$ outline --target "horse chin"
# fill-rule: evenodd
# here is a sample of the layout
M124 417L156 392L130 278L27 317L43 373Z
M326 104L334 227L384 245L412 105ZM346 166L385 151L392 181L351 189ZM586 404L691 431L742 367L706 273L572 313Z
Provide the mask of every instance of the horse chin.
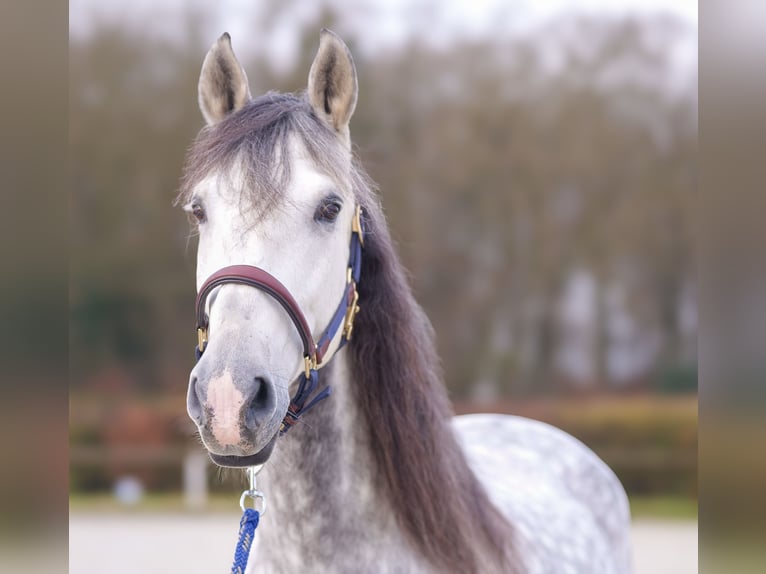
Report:
M240 468L260 465L265 463L269 458L274 448L278 434L277 432L268 443L259 451L253 454L240 456L234 455L221 455L208 452L210 458L217 466L232 468Z

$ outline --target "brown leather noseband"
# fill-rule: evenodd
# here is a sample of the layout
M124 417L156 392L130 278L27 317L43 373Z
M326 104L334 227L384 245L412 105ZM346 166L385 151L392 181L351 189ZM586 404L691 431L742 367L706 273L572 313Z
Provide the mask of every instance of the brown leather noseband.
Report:
M263 291L276 300L288 314L300 335L303 345L304 357L315 357L317 364L321 362L321 355L317 355L317 348L306 320L299 306L287 288L279 281L263 269L248 265L234 265L222 268L211 275L205 282L196 297L196 315L199 338L198 348L200 353L204 352L207 340L208 318L205 310L207 297L217 287L226 284L240 284L249 286Z

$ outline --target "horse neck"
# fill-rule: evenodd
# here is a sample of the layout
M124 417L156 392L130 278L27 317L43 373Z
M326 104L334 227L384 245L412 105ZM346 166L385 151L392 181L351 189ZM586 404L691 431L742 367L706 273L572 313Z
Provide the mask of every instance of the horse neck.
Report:
M332 384L332 395L311 411L281 442L259 477L259 485L268 499L269 508L259 527L255 563L266 571L297 571L308 563L333 571L353 571L390 549L398 552L397 560L405 568L415 566L421 561L414 552L408 552L408 543L397 526L393 510L380 496L374 473L375 466L357 406L352 398L349 362L346 352L340 351L331 364L320 372L320 384Z

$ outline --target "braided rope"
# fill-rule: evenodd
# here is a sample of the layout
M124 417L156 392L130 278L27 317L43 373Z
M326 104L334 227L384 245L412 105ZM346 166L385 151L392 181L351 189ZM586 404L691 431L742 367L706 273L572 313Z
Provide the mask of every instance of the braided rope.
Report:
M255 529L257 528L260 516L258 511L251 508L246 508L241 519L238 541L234 556L234 560L230 574L244 574L247 564L253 540Z

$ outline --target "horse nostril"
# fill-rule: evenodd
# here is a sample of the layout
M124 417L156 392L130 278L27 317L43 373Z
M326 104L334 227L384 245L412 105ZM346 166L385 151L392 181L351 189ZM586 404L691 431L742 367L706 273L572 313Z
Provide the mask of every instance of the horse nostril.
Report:
M204 421L203 413L204 414L198 392L197 377L193 376L190 381L187 397L187 410L190 417L197 425L202 425Z
M256 391L252 402L254 406L268 402L269 394L270 394L267 383L264 379L260 378L256 378Z
M258 425L269 418L275 405L275 396L270 385L265 379L259 377L254 380L254 391L246 415L248 426L253 425Z

